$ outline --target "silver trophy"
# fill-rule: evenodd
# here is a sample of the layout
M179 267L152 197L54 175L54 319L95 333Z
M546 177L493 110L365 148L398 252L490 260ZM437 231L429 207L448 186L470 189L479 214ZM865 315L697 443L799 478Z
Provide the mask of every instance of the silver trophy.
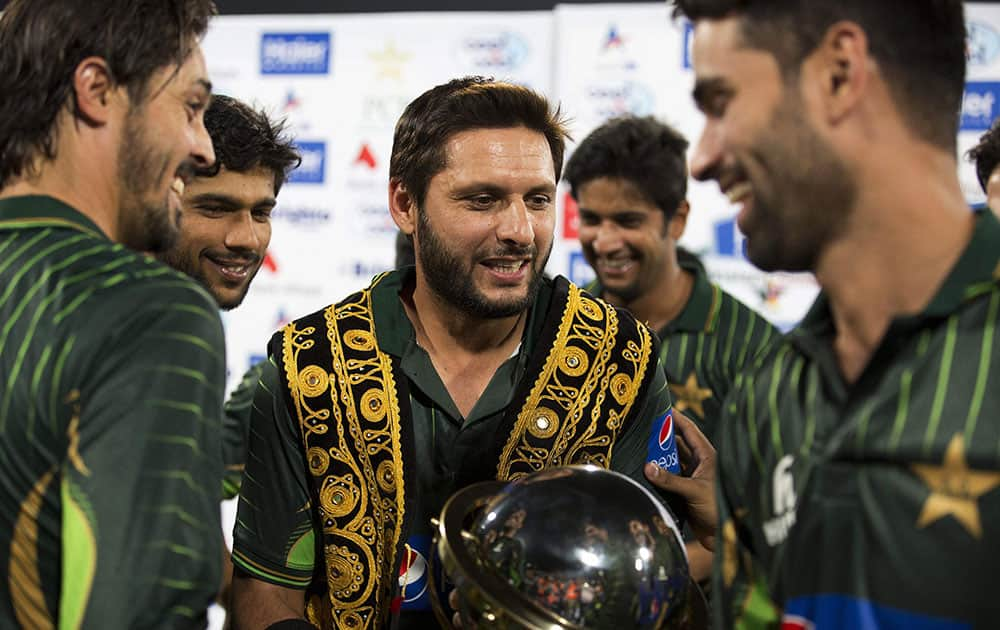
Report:
M589 628L639 629L707 627L704 597L690 578L685 549L675 521L661 501L640 484L623 475L593 466L572 466L545 470L510 482L484 482L462 489L447 501L438 520L434 545L446 576L457 592L463 628L519 628L538 630ZM434 604L442 624L450 624L441 601Z

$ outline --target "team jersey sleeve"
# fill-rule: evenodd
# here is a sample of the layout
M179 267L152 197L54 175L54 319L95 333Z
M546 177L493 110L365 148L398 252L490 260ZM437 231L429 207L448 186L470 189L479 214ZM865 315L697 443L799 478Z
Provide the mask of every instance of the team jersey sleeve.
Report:
M315 539L305 459L297 425L290 416L284 398L278 367L272 358L263 365L250 416L250 430L234 535L233 563L243 571L260 580L286 587L304 589L310 584L315 560Z
M753 541L746 518L748 514L745 490L745 482L751 461L748 444L751 440L744 430L745 425L741 420L741 392L738 387L728 398L724 407L717 452L717 476L716 493L718 513L718 523L712 582L714 627L745 629L778 628L780 620L780 612L771 599L766 577L757 567L754 556Z
M220 436L225 369L223 332L218 312L207 295L184 277L159 277L93 301L98 312L86 313L88 321L100 321L105 333L79 322L74 359L83 371L80 389L71 391L64 402L73 408L60 484L62 504L62 571L59 627L131 628L142 627L204 627L207 609L219 589L221 575L220 482L222 471Z
M624 474L650 487L643 472L644 465L647 460L649 440L654 431L658 431L658 424L671 410L671 398L663 367L658 360L656 367L650 367L655 370L654 377L647 390L645 398L641 402L641 408L635 419L621 436L616 441L612 456L611 469Z
M250 417L255 392L266 361L262 361L253 365L245 374L226 402L224 408L222 434L223 459L225 466L225 476L223 482L223 498L232 500L239 492L243 471L245 466Z

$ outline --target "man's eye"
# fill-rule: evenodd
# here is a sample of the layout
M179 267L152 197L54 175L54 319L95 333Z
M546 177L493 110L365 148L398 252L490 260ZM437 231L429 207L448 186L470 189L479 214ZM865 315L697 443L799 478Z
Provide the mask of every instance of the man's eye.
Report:
M534 207L544 209L551 205L552 201L548 196L544 195L536 195L529 198L528 203Z
M494 204L495 198L491 196L487 195L479 195L471 198L470 200L473 206L480 208L488 208Z

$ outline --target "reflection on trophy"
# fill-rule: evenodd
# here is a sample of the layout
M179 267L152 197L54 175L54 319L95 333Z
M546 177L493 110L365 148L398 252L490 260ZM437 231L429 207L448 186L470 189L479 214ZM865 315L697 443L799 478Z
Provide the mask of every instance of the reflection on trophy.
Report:
M458 595L462 628L519 628L538 630L589 628L639 629L708 627L704 597L689 577L686 553L675 521L664 504L643 486L623 475L589 465L547 469L511 482L486 482L470 486L454 494L445 505L439 519L434 543L446 576ZM434 604L443 627L451 624L441 601Z

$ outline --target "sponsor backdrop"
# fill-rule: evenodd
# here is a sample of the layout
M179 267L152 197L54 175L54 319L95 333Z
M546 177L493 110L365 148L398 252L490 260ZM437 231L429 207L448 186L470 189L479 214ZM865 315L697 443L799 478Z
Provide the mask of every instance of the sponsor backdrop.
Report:
M627 113L656 116L680 129L693 143L703 122L691 101L690 24L671 19L665 4L561 5L550 11L512 12L352 14L293 16L221 16L214 21L203 45L216 91L242 98L288 120L304 160L281 193L274 217L270 252L243 306L225 315L231 388L250 365L263 358L269 335L292 318L311 312L366 285L373 275L393 265L395 228L386 206L389 155L394 124L406 104L424 90L459 75L480 74L509 79L531 87L560 102L578 141L607 118ZM816 295L815 281L805 274L762 274L743 257L743 238L734 224L732 208L713 184L690 183L692 213L682 243L701 256L714 279L784 329L798 321ZM974 145L1000 110L1000 4L968 4L970 69L958 145L962 154ZM557 234L548 269L584 284L594 276L579 251L576 208L564 190L559 195ZM972 167L961 160L961 182L970 204L984 201Z

